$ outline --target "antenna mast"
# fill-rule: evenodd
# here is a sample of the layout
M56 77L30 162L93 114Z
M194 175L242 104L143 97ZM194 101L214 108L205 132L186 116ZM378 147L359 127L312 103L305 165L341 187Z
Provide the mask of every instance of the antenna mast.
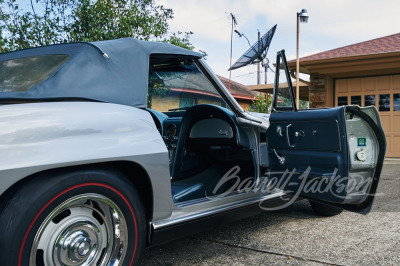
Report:
M259 60L257 64L257 85L261 84L260 83L260 65L261 61L260 63L261 60ZM258 29L258 51L261 51L261 45L260 41L261 37L260 35L260 31Z
M231 79L231 74L232 68L231 70L232 62L232 58L233 42L233 32L234 26L238 25L237 24L236 17L231 13L230 12L231 20L231 36L230 53L230 66L229 83L228 90L230 93Z

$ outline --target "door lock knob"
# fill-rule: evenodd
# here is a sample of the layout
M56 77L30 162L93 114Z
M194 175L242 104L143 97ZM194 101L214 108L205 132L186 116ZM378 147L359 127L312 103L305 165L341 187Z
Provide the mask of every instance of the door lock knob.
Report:
M304 131L302 130L298 131L296 131L295 134L296 137L304 137L305 135Z

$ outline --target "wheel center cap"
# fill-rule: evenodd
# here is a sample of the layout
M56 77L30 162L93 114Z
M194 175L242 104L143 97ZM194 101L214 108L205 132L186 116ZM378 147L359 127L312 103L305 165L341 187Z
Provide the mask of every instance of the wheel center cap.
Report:
M96 256L100 256L98 248L101 244L99 236L96 232L100 232L97 226L89 221L79 221L71 224L59 235L53 249L53 260L57 262L61 265L91 265L91 263Z
M82 256L84 256L89 252L90 248L90 243L86 241L84 241L80 243L77 250L79 255Z

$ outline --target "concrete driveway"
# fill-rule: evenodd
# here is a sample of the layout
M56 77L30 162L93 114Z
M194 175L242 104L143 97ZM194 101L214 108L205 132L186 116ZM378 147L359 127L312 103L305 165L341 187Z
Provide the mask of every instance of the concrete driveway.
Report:
M400 164L385 164L378 192L383 194L376 198L373 212L366 216L352 213L346 211L336 217L322 218L315 215L307 201L301 201L284 210L264 213L236 222L217 227L211 230L147 249L143 257L142 265L280 265L284 264L307 265L400 265Z

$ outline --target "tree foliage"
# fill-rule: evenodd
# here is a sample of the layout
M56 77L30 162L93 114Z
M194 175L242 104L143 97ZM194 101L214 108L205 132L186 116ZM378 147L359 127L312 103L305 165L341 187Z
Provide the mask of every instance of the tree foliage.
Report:
M261 113L270 113L270 109L272 101L272 96L268 94L268 96L262 93L261 93L256 96L255 96L253 101L252 102L252 106L250 107L251 111Z
M177 33L173 33L167 38L165 38L161 41L168 43L172 43L170 44L176 45L189 50L193 50L195 48L190 42L190 36L194 33L191 31L187 32L183 32L179 31ZM208 54L204 51L203 50L199 50L199 53L203 55L202 56L205 60Z
M148 87L147 102L147 108L152 108L152 104L153 96L158 96L161 98L163 98L168 95L171 91L171 89L167 87L163 86L165 85L156 84L156 85Z
M153 37L158 38L166 35L168 30L168 20L173 18L173 11L161 5L155 5L154 0L137 0L133 1L121 0L99 0L94 3L89 0L80 0L76 5L72 12L73 21L71 25L71 37L73 41L81 40L85 41L100 40L106 40L120 38L129 36L140 39L147 40Z
M69 6L74 1L70 0L30 0L30 6L26 7L14 0L3 0L1 3L1 13L0 13L2 36L4 43L3 50L7 51L57 43L70 41L69 36L69 25L71 18Z
M32 0L24 5L14 0L0 0L0 24L1 36L0 43L3 51L8 51L32 47L66 42L106 40L127 37L132 37L144 40L155 40L167 42L189 49L194 48L189 39L192 32L180 32L168 34L168 21L173 18L173 10L156 4L154 0Z
M299 100L299 105L300 105L299 109L309 109L309 101L301 100Z

